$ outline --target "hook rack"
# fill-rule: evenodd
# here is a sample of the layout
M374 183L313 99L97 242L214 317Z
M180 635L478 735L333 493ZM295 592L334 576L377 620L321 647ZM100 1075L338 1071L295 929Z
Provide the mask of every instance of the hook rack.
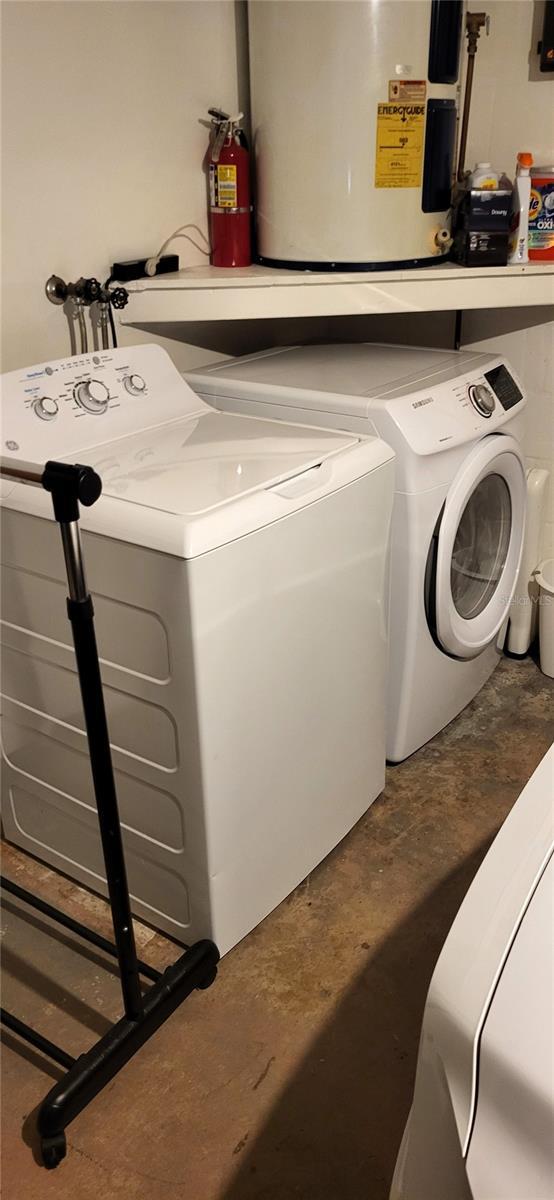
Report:
M94 350L98 348L98 329L100 332L103 349L109 349L109 330L111 326L113 346L117 345L112 308L120 310L128 303L128 294L125 288L119 286L110 290L111 277L103 285L94 277L81 277L74 283L67 283L59 276L52 273L45 285L45 295L53 305L62 306L68 321L71 353L77 354L76 325L79 331L80 353L88 352L88 341L85 318L85 308L89 308Z

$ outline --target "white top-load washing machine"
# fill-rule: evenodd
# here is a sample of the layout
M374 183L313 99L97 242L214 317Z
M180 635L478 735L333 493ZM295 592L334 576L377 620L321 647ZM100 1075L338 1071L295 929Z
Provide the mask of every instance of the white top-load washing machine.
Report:
M510 366L498 355L366 344L329 344L284 348L221 363L186 375L201 397L222 409L301 421L382 436L396 451L396 490L391 541L390 650L389 664L387 754L393 762L407 757L452 720L478 692L498 661L499 644L515 587L523 545L526 499L526 483L521 445L524 393Z
M384 787L384 701L386 661L385 574L393 484L393 452L381 440L222 414L198 399L161 348L151 345L83 355L4 375L2 453L16 461L76 460L94 466L104 482L99 503L80 514L89 583L94 599L101 664L134 911L182 942L211 935L223 954L277 905L343 837ZM7 838L77 879L103 891L102 861L70 629L66 616L63 560L48 496L40 490L2 483L2 564L3 820Z
M554 1025L554 813L553 809L554 747L544 757L507 818L479 870L456 917L435 968L425 1006L413 1102L396 1165L390 1200L537 1200L550 1200L554 1194Z

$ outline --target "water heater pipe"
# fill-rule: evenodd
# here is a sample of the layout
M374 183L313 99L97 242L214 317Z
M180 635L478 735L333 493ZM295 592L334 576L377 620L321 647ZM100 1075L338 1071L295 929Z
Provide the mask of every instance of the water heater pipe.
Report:
M466 17L466 34L468 41L467 51L468 60L460 138L457 177L458 182L462 182L464 177L466 151L475 58L477 51L477 46L481 28L485 27L488 37L489 29L489 16L483 12L473 13L467 12Z

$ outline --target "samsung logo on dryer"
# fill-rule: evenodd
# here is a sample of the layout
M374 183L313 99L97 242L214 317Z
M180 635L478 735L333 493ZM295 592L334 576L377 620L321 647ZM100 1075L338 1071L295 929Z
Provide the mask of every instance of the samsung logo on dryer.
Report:
M412 402L412 408L416 409L431 403L433 402L433 397L429 397L421 399Z

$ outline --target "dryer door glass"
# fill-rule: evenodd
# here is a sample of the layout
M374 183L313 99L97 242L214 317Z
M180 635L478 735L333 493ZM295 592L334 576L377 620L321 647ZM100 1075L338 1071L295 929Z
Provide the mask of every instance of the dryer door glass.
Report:
M504 478L498 474L490 474L480 481L465 507L454 541L451 569L451 586L454 605L461 617L468 620L477 616L487 605L497 587L505 567L512 522L512 509L509 489Z

